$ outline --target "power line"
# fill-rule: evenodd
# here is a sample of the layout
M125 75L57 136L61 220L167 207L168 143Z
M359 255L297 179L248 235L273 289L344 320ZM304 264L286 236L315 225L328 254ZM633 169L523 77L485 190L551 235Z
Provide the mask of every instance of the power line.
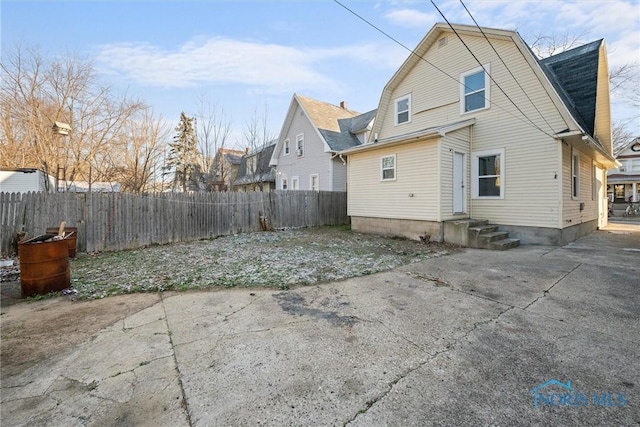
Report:
M553 135L548 133L538 126L520 109L506 92L502 88L499 84L493 77L490 73L488 73L481 61L477 57L462 38L445 16L435 3L434 0L431 0L432 5L433 5L451 29L467 50L478 63L483 70L489 77L492 81L511 103L522 115L527 121L537 129L553 139Z
M338 0L334 0L334 2L374 29L382 34L420 59L467 89L471 89L471 88L459 80L425 58L414 50L408 47L372 23L342 3ZM527 120L525 120L521 117L516 115L509 110L492 101L485 96L484 99L490 103L516 119L528 125L532 126L544 134L553 138L553 135L546 132L536 125L525 115L521 112Z
M497 51L492 43L471 13L462 0L459 0L462 5L475 24L502 63L518 86L545 123L553 132L553 127L549 123L544 116L539 110L534 102L530 98L525 90L516 78L501 56Z

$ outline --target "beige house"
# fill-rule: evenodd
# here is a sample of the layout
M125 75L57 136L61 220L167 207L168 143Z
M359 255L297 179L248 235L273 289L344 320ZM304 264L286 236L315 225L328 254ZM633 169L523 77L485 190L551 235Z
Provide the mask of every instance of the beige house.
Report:
M454 24L455 34L447 24L436 24L383 89L372 132L374 142L340 152L348 158L348 211L355 231L391 234L474 245L468 231L461 232L460 227L473 228L476 233L488 232L488 241L504 240L508 247L511 243L564 244L607 223L606 170L617 165L612 153L608 69L604 40L600 40L539 61L516 32Z
M209 190L214 191L230 191L239 174L239 170L242 157L247 152L240 150L235 150L222 147L217 149L217 151L212 163L211 169L208 174L210 178L208 184Z

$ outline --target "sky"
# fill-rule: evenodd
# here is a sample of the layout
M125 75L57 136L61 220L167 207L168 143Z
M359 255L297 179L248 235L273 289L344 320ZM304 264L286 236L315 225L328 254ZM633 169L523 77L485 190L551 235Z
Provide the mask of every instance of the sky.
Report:
M444 21L430 1L385 1L339 0L346 6L399 42L395 42L360 19L333 0L244 1L240 0L110 0L56 1L2 0L0 5L1 47L3 52L20 44L38 48L46 56L78 54L91 60L101 80L118 91L143 100L172 124L176 124L182 111L192 116L198 115L200 100L223 110L231 120L234 140L240 147L243 129L255 113L266 114L269 129L274 136L279 133L292 97L296 93L334 104L346 101L350 109L365 112L376 108L382 89L410 53L404 46L413 50L435 23ZM579 35L582 43L606 38L610 68L630 63L640 64L640 0L574 1L548 0L465 0L464 4L481 26L518 31L528 43L540 35ZM434 0L451 23L474 24L459 0ZM640 117L637 110L614 96L612 103L613 120L629 120L635 133L640 135Z

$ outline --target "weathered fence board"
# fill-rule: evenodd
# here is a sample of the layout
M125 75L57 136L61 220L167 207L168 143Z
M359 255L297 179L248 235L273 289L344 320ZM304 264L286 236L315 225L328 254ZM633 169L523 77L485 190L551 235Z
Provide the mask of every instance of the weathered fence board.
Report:
M30 236L42 234L47 227L56 227L65 220L68 227L78 227L78 249L81 253L130 249L152 245L212 238L225 235L260 230L259 215L260 211L267 218L270 225L276 228L289 228L346 224L350 221L346 214L346 192L286 191L237 193L231 192L182 194L178 193L144 194L112 193L0 193L0 251L3 256L15 254L15 237L17 232L24 231Z

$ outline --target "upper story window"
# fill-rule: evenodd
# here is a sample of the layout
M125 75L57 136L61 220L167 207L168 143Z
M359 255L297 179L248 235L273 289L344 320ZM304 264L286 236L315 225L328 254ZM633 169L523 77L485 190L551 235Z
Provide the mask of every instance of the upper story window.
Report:
M477 68L460 75L461 89L460 96L461 114L489 108L490 104L490 81L488 73L490 72L490 65L487 64L482 67Z
M296 155L299 156L303 156L304 154L304 134L300 134L296 136Z
M391 155L389 156L385 156L381 158L381 180L396 180L396 155Z
M290 153L290 141L289 139L285 139L284 144L284 155L289 155Z
M411 122L411 94L395 99L395 125Z

